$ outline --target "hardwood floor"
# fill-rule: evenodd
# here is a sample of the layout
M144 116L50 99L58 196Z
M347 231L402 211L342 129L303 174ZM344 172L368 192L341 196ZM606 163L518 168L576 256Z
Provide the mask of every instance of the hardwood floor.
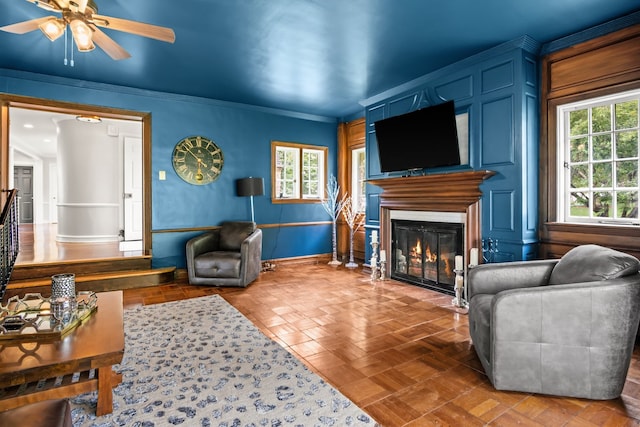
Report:
M20 224L19 229L19 241L20 249L16 262L23 265L62 261L93 259L118 258L137 256L141 255L143 251L120 251L118 242L90 243L62 243L55 240L57 232L57 224Z
M184 282L123 291L125 307L219 294L259 327L265 334L278 342L375 418L383 426L546 426L640 426L640 345L636 347L622 398L608 401L598 401L496 391L486 378L469 338L467 316L451 307L451 297L428 290L390 280L371 283L365 273L323 265L278 266L275 271L263 272L258 280L245 289L191 286Z

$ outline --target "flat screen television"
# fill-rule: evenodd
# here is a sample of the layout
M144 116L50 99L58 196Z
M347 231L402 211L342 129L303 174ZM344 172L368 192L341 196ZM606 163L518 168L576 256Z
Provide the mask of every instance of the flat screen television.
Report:
M428 107L405 114L381 120L374 123L381 169L382 172L392 172L460 165L460 158L454 101L449 101L444 103Z

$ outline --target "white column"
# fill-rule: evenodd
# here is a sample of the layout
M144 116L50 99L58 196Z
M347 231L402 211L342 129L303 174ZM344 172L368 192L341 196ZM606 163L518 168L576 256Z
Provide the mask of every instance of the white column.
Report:
M107 135L107 126L101 123L96 124L79 122L72 119L58 122L58 232L56 240L63 242L96 242L119 241L119 210L120 202L118 169L113 169L118 163L118 139Z

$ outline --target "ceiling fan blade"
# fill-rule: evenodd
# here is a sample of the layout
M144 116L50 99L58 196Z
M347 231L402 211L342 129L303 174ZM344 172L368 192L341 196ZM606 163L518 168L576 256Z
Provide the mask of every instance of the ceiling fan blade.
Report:
M44 17L22 22L0 27L0 30L16 34L24 34L38 29L40 24L52 18L51 16L46 16L48 17Z
M98 26L134 34L141 36L155 39L166 42L173 43L175 40L175 34L173 30L169 28L118 18L116 18L94 14L92 17L92 23Z
M127 59L131 56L128 52L101 30L93 25L91 25L92 30L94 31L92 37L93 42L112 58L112 59L117 60Z

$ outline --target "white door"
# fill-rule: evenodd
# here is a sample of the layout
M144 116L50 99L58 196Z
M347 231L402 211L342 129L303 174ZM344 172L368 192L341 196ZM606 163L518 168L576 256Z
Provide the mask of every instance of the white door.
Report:
M124 137L124 144L124 241L133 241L142 240L143 230L143 196L142 191L143 187L142 183L143 179L142 170L142 139L133 137Z
M49 191L50 199L49 206L50 210L49 213L50 223L58 223L57 202L58 181L57 170L57 163L51 163L49 170Z

